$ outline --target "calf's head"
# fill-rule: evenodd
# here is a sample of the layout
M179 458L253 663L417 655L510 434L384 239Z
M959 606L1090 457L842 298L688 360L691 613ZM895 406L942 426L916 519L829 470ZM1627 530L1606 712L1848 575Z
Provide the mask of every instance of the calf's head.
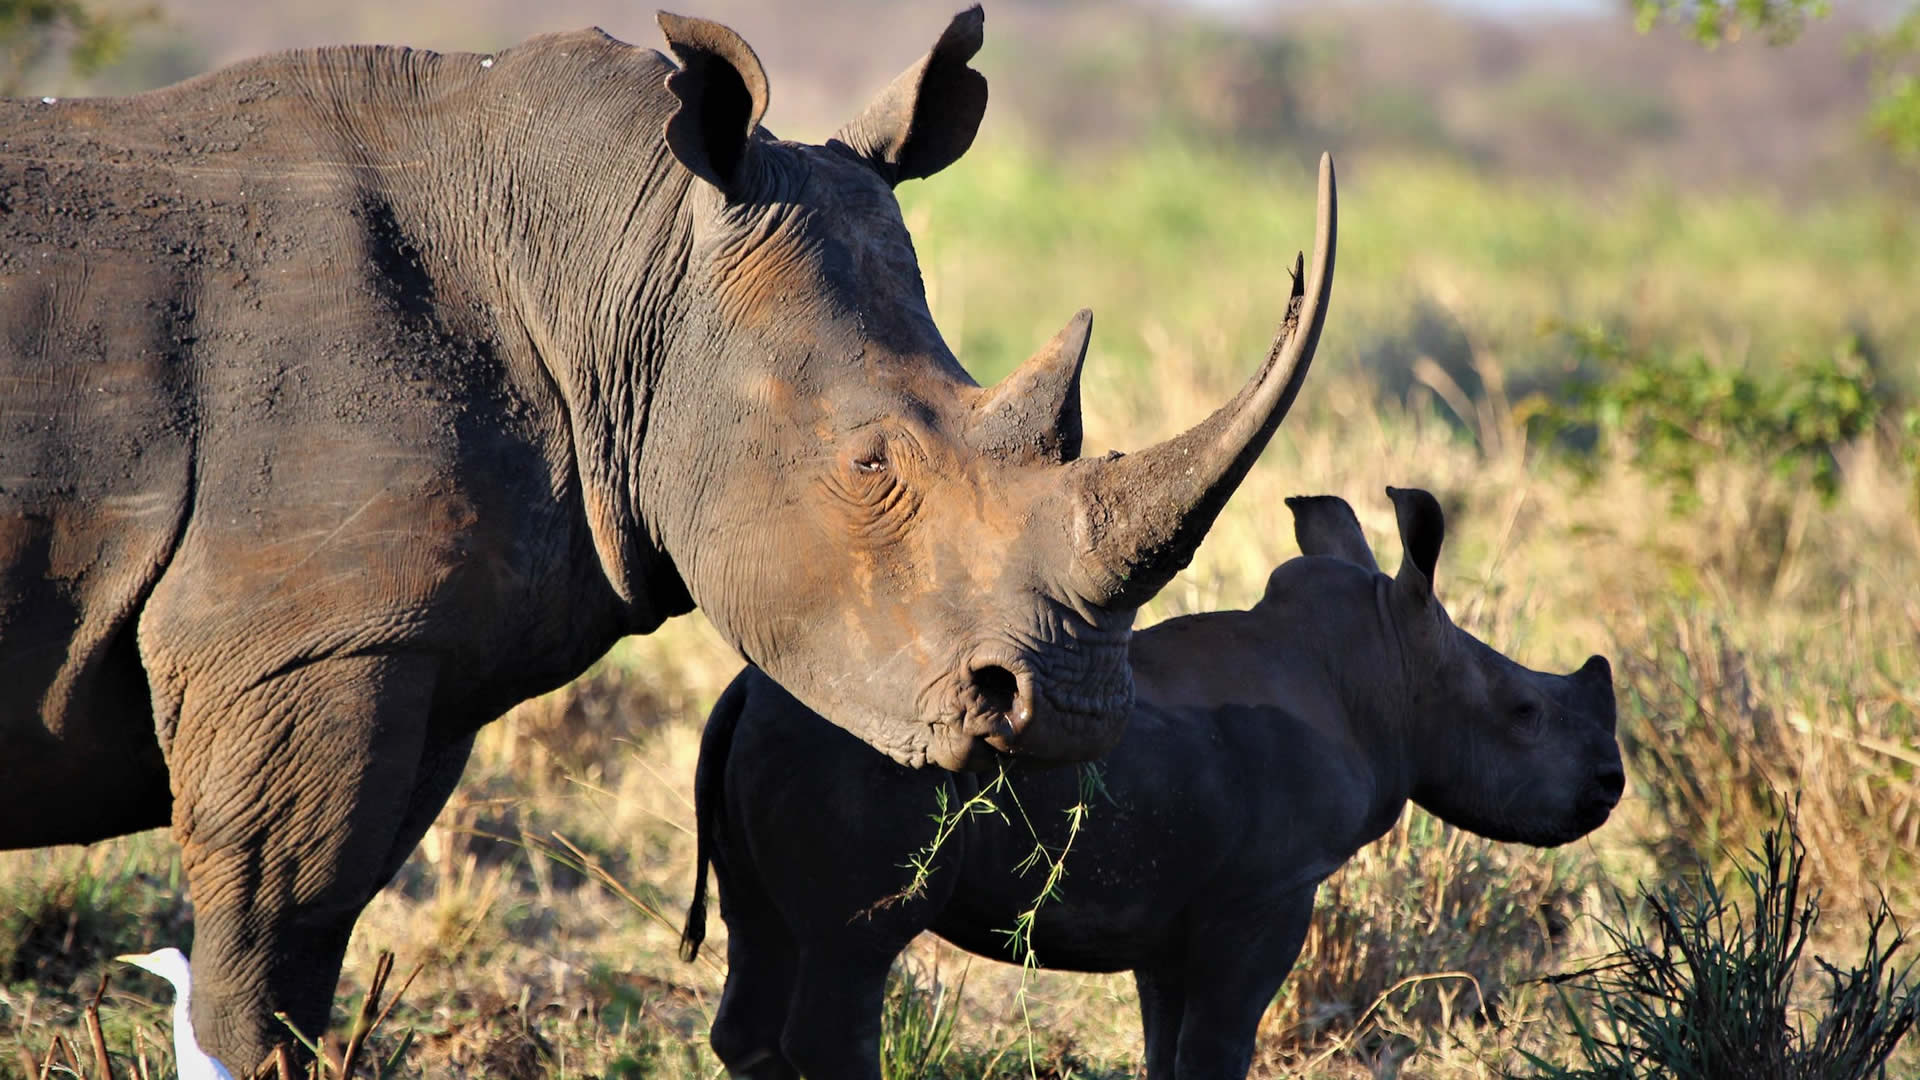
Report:
M941 170L969 147L985 106L986 81L967 64L982 42L978 8L958 15L930 52L824 146L778 141L757 126L766 102L766 78L751 50L727 28L699 20L661 16L681 68L667 80L680 105L665 127L667 147L687 173L691 240L685 272L692 294L669 349L662 408L649 418L649 436L682 448L692 474L673 476L655 527L694 599L737 648L811 708L908 765L980 766L1002 751L1051 762L1094 758L1117 742L1133 699L1126 651L1135 610L1180 570L1285 413L1306 374L1330 296L1335 212L1331 163L1323 160L1314 266L1305 280L1296 262L1289 314L1263 367L1232 401L1193 429L1139 454L1082 460L1079 378L1092 320L1084 311L1000 385L982 389L964 372L935 327L892 185Z
M1523 667L1454 624L1433 591L1434 572L1445 530L1439 501L1423 490L1390 488L1405 555L1392 579L1379 572L1350 506L1330 495L1288 499L1303 557L1278 569L1269 583L1268 598L1313 603L1329 612L1330 642L1370 641L1374 646L1348 656L1345 677L1390 696L1384 711L1401 719L1397 728L1380 736L1402 742L1414 801L1447 822L1494 839L1550 847L1579 837L1602 825L1621 796L1625 780L1615 734L1615 703L1609 663L1597 654L1570 676L1550 674Z

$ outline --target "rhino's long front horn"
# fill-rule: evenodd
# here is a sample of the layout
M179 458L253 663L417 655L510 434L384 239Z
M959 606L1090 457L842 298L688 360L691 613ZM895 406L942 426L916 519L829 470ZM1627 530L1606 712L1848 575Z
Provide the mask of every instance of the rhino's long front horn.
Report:
M1088 561L1090 598L1108 606L1139 606L1151 597L1186 566L1218 514L1284 419L1306 376L1324 323L1331 290L1336 239L1337 202L1331 156L1323 154L1319 168L1317 225L1312 269L1303 285L1297 260L1289 310L1263 366L1232 400L1201 423L1177 436L1138 453L1085 464L1077 479L1082 514L1081 557Z

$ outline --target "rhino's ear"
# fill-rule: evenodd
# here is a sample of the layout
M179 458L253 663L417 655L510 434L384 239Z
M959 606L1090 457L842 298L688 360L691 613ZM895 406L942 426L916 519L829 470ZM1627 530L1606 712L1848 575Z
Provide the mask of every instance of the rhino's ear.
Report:
M899 76L857 118L837 132L834 138L873 167L890 185L932 175L958 159L972 144L986 109L988 89L985 77L967 65L983 44L984 13L977 4L955 16L929 53Z
M1312 556L1328 556L1346 560L1377 573L1377 564L1353 510L1345 500L1336 496L1289 496L1285 501L1294 518L1295 535L1302 554Z
M1387 487L1387 494L1394 503L1404 555L1396 580L1404 591L1424 599L1432 597L1435 568L1444 537L1444 516L1438 500L1426 490Z
M734 31L716 22L659 11L658 22L681 67L667 78L666 86L681 103L663 127L669 150L688 170L732 195L742 179L752 136L764 113L769 95L765 71L751 47Z

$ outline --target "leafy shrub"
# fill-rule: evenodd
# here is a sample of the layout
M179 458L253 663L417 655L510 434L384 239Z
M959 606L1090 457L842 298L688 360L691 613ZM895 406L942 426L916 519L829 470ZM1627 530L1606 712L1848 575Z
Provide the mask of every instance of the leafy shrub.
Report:
M1628 1080L1646 1075L1695 1080L1839 1080L1884 1076L1888 1059L1920 1018L1920 988L1912 981L1913 966L1893 962L1908 938L1896 924L1884 945L1881 937L1893 921L1884 899L1869 920L1863 959L1845 970L1815 957L1826 984L1817 996L1824 1005L1809 1031L1796 988L1803 953L1820 915L1819 898L1802 887L1803 848L1792 815L1764 835L1763 847L1736 871L1752 903L1746 912L1723 892L1703 866L1693 880L1640 893L1653 926L1651 932L1629 920L1601 927L1615 947L1600 963L1550 980L1561 987L1560 1009L1581 1061L1566 1068L1524 1051L1539 1080Z
M1873 79L1876 96L1870 111L1869 123L1873 131L1890 147L1909 161L1920 161L1920 6L1911 6L1899 20L1883 32L1868 37L1864 48L1873 61Z
M1549 434L1585 433L1598 451L1626 456L1634 465L1673 487L1676 506L1684 509L1698 501L1693 489L1702 467L1728 456L1764 462L1786 477L1805 476L1822 495L1831 497L1840 481L1838 450L1872 431L1889 403L1877 384L1859 338L1850 339L1827 355L1793 360L1780 372L1769 374L1712 362L1702 351L1636 350L1598 329L1571 330L1574 352L1589 372L1574 382L1568 402L1546 407L1536 415Z
M1920 5L1911 5L1888 25L1859 36L1857 45L1871 60L1872 101L1867 118L1872 131L1897 153L1910 160L1920 160L1920 70ZM1777 45L1797 38L1809 17L1824 18L1832 12L1832 0L1632 0L1638 26L1644 33L1663 15L1690 23L1689 32L1709 48L1738 36L1742 27L1752 27Z

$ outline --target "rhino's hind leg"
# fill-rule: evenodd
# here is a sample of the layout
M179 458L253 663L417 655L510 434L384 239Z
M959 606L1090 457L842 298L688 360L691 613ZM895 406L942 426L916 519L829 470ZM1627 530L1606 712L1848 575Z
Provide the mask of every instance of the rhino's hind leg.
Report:
M195 906L193 1023L201 1044L241 1076L288 1036L274 1014L280 1010L302 1031L316 1036L325 1028L350 931L364 906L386 881L405 834L420 827L414 792L421 786L423 743L433 683L433 662L414 656L378 655L323 659L285 670L236 694L188 686L170 758L175 783L174 828Z
M800 1073L785 1057L780 1042L797 976L798 954L794 942L772 913L763 911L752 917L738 910L741 905L734 901L728 919L728 976L710 1033L710 1044L730 1076L747 1080L799 1080Z

